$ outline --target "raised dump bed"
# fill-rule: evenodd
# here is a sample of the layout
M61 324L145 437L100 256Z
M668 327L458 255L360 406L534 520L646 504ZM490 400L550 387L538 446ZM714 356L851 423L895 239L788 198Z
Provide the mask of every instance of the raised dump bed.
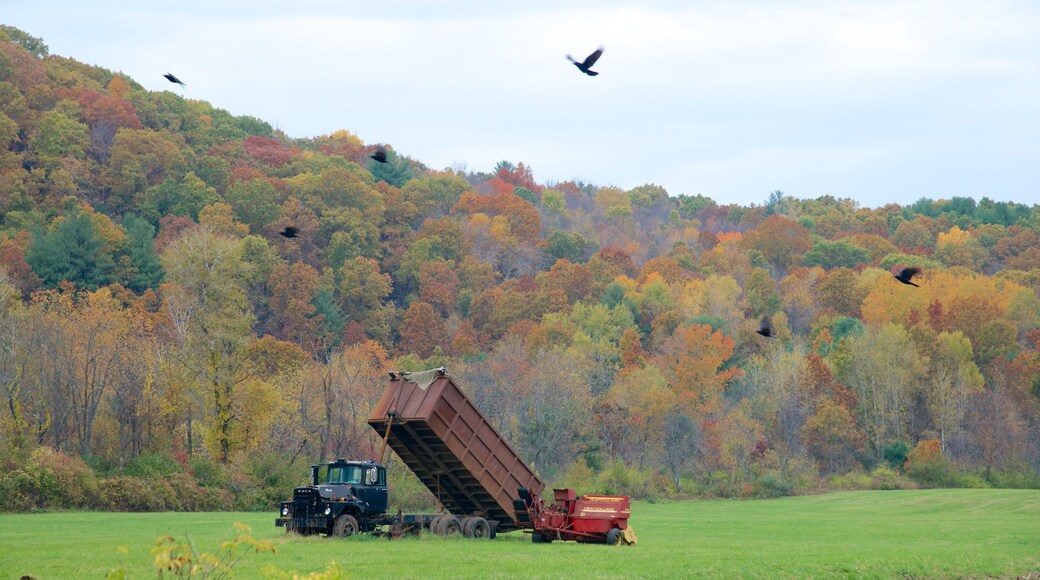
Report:
M403 376L395 374L373 411L368 422L438 499L447 511L456 516L476 515L497 523L498 530L504 532L517 529L514 501L521 487L538 497L545 485L490 424L442 368Z

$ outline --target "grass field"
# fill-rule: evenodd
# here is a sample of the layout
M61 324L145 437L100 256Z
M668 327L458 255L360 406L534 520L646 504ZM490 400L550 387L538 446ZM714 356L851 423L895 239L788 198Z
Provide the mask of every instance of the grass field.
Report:
M215 550L236 521L251 525L254 537L275 541L278 554L248 554L236 568L239 578L259 577L264 566L305 573L323 570L336 560L353 578L418 577L757 577L1015 577L1040 571L1040 491L1010 490L924 490L851 492L767 500L634 504L632 522L640 539L637 547L566 544L534 545L521 533L504 534L492 542L427 536L391 541L368 537L345 539L288 537L273 525L275 513L65 513L0 515L0 579L32 574L39 578L100 578L122 561L132 578L155 577L150 551L157 536L169 534L181 539L190 533L201 550ZM128 554L119 555L119 546L126 546Z

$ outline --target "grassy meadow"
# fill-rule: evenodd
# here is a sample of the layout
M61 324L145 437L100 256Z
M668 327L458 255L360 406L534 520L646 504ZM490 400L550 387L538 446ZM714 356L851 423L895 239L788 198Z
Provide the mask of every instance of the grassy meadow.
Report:
M273 525L275 513L53 513L0 515L0 579L32 574L38 578L100 578L121 563L133 577L155 577L151 552L156 537L169 534L183 540L189 533L200 550L213 551L231 535L234 521L250 525L254 538L274 541L279 553L248 554L234 567L239 577L260 577L267 566L302 573L322 571L334 560L354 578L419 577L831 577L1013 577L1040 572L1040 490L961 490L847 492L766 500L634 504L632 522L640 538L638 547L615 547L561 543L535 545L522 533L502 534L494 542L424 536L393 541L369 537L345 539L287 536Z

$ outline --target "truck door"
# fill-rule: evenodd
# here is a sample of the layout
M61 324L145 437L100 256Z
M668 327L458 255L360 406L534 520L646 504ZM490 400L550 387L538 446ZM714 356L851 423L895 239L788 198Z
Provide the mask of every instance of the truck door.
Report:
M355 491L361 500L365 501L368 505L367 511L370 513L383 513L387 510L388 495L385 468L378 466L373 466L365 469L363 485L355 488Z

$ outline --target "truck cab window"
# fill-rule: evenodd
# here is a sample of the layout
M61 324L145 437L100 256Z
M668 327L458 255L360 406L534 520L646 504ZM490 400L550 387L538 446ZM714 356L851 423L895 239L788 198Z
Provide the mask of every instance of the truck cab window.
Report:
M359 466L351 466L330 466L328 472L327 483L332 484L341 484L360 485L363 483L364 469Z

